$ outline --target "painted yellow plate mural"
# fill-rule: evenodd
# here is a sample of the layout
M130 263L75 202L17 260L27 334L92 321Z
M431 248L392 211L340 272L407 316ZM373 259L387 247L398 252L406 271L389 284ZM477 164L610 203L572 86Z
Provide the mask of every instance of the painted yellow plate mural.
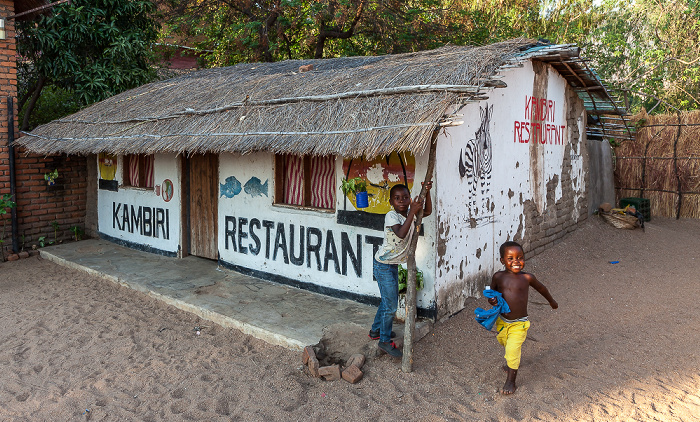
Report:
M395 184L405 184L411 189L413 185L415 173L415 157L410 152L404 153L393 153L389 156L379 157L370 160L363 158L357 159L346 159L343 163L343 172L346 179L351 179L355 177L359 177L367 181L367 189L369 197L369 207L361 210L376 214L385 214L392 208L389 204L389 191ZM356 208L355 195L350 192L345 198Z
M106 180L114 180L116 175L117 167L117 156L105 153L100 153L98 157L100 176L101 179Z

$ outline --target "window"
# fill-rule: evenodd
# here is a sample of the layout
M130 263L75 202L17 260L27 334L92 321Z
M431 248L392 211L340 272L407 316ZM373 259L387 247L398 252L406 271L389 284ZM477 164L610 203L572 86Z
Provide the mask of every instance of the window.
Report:
M282 204L327 209L333 209L335 201L335 160L333 156L309 156L277 155L275 170L275 203Z
M154 155L125 155L123 163L124 170L123 185L128 186L144 188L154 188Z

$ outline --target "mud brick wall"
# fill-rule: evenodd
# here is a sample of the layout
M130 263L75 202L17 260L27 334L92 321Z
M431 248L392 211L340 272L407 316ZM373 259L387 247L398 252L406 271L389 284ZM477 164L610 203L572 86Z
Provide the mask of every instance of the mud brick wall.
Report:
M539 213L533 201L526 201L524 213L526 224L530 229L527 239L516 239L522 242L523 247L529 256L533 256L542 252L548 247L556 243L586 220L588 216L588 190L584 190L584 196L579 196L572 188L572 156L580 156L583 161L584 172L588 172L588 151L585 144L585 134L579 131L578 120L581 115L585 116L583 104L574 90L568 85L566 93L569 105L567 119L567 124L570 142L565 146L564 160L562 164L561 182L557 176L548 182L546 192L546 212ZM562 195L559 200L555 200L555 188L559 182L562 187ZM580 183L586 184L588 178L586 173Z
M78 225L84 228L86 210L87 172L86 158L77 156L36 156L15 148L16 213L18 222L18 242L20 247L30 248L33 243L37 243L39 237L45 236L47 240L54 240L55 233L58 240L66 240L71 238L70 226ZM15 21L11 19L5 22L7 36L5 40L0 40L0 195L10 194L9 141L9 122L8 97L12 97L15 139L20 136L17 120L17 75L16 68ZM2 235L2 221L5 221L3 252L7 253L12 247L10 210L0 218L0 235ZM0 0L0 16L8 16L14 14L14 1ZM58 169L59 176L54 186L48 186L43 174ZM56 234L51 224L54 221L58 223L59 229Z

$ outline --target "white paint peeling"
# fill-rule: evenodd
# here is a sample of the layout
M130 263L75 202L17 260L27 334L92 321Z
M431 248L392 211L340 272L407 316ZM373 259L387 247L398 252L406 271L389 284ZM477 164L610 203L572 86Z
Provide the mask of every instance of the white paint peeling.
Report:
M367 178L369 182L378 185L384 183L384 170L380 164L376 164L369 168L367 172Z

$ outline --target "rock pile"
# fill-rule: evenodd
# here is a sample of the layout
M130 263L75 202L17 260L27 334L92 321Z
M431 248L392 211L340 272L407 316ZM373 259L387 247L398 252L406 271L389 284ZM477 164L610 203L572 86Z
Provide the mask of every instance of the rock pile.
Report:
M328 381L333 381L341 378L353 384L359 382L363 376L361 369L365 362L365 356L362 354L355 354L350 357L341 369L341 365L337 364L326 366L320 366L319 361L312 346L306 346L302 353L302 363L307 366L312 376L317 377L321 377Z

